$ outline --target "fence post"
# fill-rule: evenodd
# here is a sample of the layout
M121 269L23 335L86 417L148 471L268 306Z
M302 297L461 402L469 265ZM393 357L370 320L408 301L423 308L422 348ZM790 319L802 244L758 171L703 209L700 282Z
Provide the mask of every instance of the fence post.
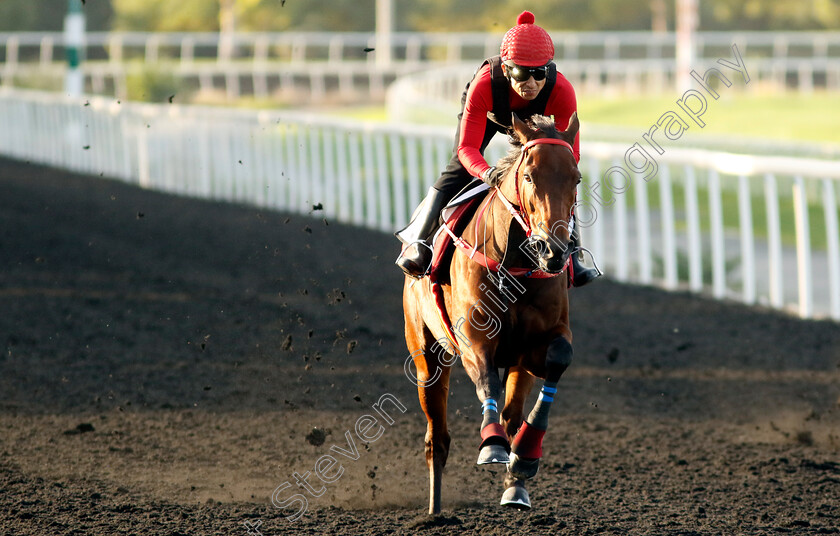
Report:
M363 166L364 172L365 210L365 223L368 228L377 228L376 209L376 163L374 158L373 137L371 131L362 133Z
M828 257L828 263L830 298L830 314L833 319L840 320L840 229L838 229L837 204L833 180L829 179L822 179Z
M323 169L322 165L324 153L324 145L322 139L322 129L313 125L309 126L309 175L307 182L309 185L309 196L305 201L306 205L303 205L307 211L311 211L312 207L320 203L323 205Z
M40 65L42 69L48 69L53 61L53 54L54 40L52 36L47 35L41 39L39 57Z
M739 218L740 228L741 254L742 292L744 302L748 304L754 304L756 297L755 269L752 212L749 179L742 174L738 179Z
M416 136L408 136L406 139L406 148L407 160L406 162L408 174L407 178L408 206L407 216L410 218L412 211L420 203L421 189L421 182L420 175L421 171L418 153L418 141Z
M693 166L685 165L685 196L688 233L689 282L691 291L700 292L703 284L702 263L702 244L700 236L700 226L699 207L696 178Z
M590 205L597 212L594 217L594 221L589 226L590 231L586 233L587 243L583 245L590 248L594 257L596 262L602 262L602 258L606 257L606 247L604 243L604 235L606 207L602 205L598 207L594 207L597 202L590 194L583 201ZM588 159L587 166L588 176L583 177L586 185L585 191L591 192L593 185L600 176L600 166L597 158L592 157ZM583 185L578 190L584 190Z
M784 306L782 251L778 191L775 176L769 173L764 176L764 185L768 232L769 272L769 288L770 306L780 308Z
M614 247L617 253L616 264L616 278L620 281L627 281L629 278L628 239L627 214L627 201L623 191L619 194L611 194L615 202L615 210L614 235L616 242ZM621 162L617 160L613 160L612 166L617 167L621 167Z
M650 234L651 234L650 217L648 202L647 184L646 180L635 174L635 181L632 187L635 189L636 219L636 238L638 250L639 274L639 281L643 284L650 284L652 280L651 245Z
M364 139L368 138L364 134L357 131L348 133L348 151L350 158L350 180L351 187L350 192L352 196L352 224L361 225L365 222L364 206L365 192L365 188L362 175L362 152L359 141L360 137Z
M665 165L661 167L661 174L659 180L660 194L662 209L662 222L663 246L662 250L665 283L665 287L669 289L676 289L678 285L678 271L677 254L675 234L675 223L673 199L670 172L669 166Z
M804 318L810 318L813 314L813 298L812 267L808 207L807 194L805 190L804 179L800 176L795 176L793 187L793 197L796 234L798 295L799 295L799 315Z
M385 137L384 133L377 133L374 137L375 141L376 159L376 177L377 181L376 188L379 194L379 223L378 228L384 231L392 231L394 227L394 222L392 218L392 209L391 205L392 201L391 192L389 186L388 169L388 155Z
M389 137L388 142L391 165L391 184L393 191L393 199L390 201L393 206L393 230L404 227L408 222L407 217L406 196L405 151L403 150L401 136L393 132Z
M350 187L349 183L350 179L348 171L347 154L348 138L349 134L345 132L336 132L336 146L337 150L336 157L336 165L338 189L337 198L337 216L341 221L348 222L352 221L350 208L351 202Z
M142 123L138 125L134 125L137 131L137 138L138 176L138 183L141 188L151 188L150 160L149 155L149 142L147 130Z
M720 179L716 170L709 170L708 181L708 189L710 213L712 278L713 292L714 297L719 299L725 297L726 289L725 248L723 227L723 215L721 201Z

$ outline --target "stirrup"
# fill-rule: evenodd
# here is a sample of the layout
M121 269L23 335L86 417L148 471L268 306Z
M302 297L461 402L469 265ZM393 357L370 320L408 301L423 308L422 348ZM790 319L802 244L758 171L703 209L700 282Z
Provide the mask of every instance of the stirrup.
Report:
M396 260L395 263L404 273L406 275L415 279L421 279L429 274L433 260L434 250L425 240L417 240L407 245ZM420 264L410 259L405 258L405 252L414 245L425 247L429 252L428 261L426 265L419 274L411 272L404 267L400 262L402 259L410 260L415 264ZM417 249L419 254L421 250Z
M572 287L580 287L589 283L602 276L603 272L599 268L592 253L589 249L578 245L573 249L571 256L571 262L584 270L582 271L578 271L573 268L573 274L570 282ZM580 251L586 252L590 256L594 268L589 268L583 265L577 256ZM594 271L596 275L590 275L587 280L577 284L575 281L579 276L587 272L592 272Z

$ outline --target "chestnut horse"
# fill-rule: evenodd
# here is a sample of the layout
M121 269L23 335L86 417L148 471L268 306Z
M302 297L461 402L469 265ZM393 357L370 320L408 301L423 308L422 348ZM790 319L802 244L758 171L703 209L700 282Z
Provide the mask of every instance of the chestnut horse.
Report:
M459 356L475 387L483 412L478 464L503 463L507 468L501 504L523 509L531 508L524 481L536 474L549 412L558 381L572 360L566 268L571 252L570 221L580 175L571 147L580 124L575 113L564 132L557 131L549 117L534 116L528 125L513 114L512 152L497 165L505 171L504 178L487 195L462 233L463 240L453 258L448 272L433 285L428 278L418 281L406 277L403 296L406 342L417 372L419 399L428 421L425 439L425 454L430 476L430 514L440 513L442 476L450 445L446 411L451 367ZM523 406L536 378L545 380L540 395L527 420L523 422ZM442 291L439 299L452 327L446 327L435 304L434 285ZM499 407L504 382L505 396L503 409ZM499 369L505 370L505 381L500 378Z

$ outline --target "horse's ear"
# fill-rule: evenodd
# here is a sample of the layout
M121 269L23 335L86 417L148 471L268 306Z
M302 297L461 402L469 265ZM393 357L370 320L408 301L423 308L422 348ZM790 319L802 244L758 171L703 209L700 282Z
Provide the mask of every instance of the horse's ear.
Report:
M514 132L523 144L527 143L534 132L529 128L527 124L520 119L515 112L512 112L512 123Z
M565 132L572 141L577 135L580 125L576 110L570 118L569 123Z

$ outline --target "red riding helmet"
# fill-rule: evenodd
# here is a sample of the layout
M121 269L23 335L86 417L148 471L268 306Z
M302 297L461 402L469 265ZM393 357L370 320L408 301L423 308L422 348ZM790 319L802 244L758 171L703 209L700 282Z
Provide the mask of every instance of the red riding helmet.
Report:
M554 47L552 39L544 29L534 24L535 20L534 14L528 11L524 11L517 17L517 25L507 31L503 38L500 51L502 61L511 61L518 65L528 67L537 67L545 65L554 58Z

